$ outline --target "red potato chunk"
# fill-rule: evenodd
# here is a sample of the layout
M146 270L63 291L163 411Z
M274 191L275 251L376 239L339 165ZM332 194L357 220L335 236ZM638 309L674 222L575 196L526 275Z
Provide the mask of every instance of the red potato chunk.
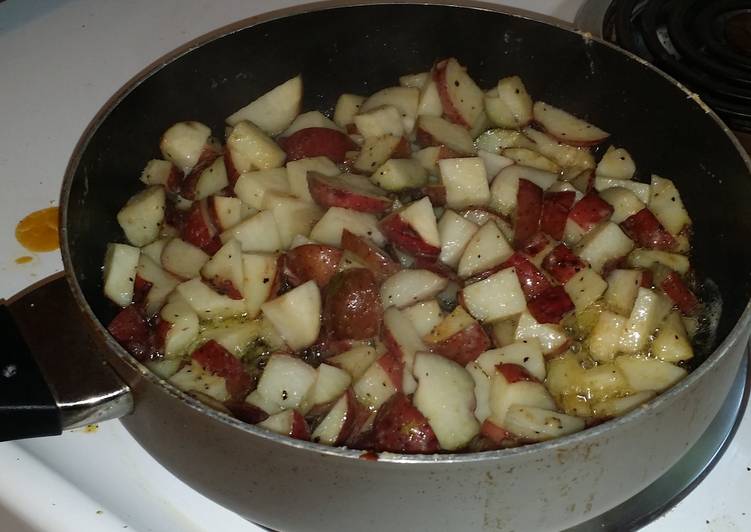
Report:
M379 223L379 228L389 241L391 241L398 248L408 253L429 257L437 259L440 254L441 249L425 241L420 234L416 231L406 222L401 217L398 213L393 213L383 218Z
M371 438L374 450L381 452L434 453L440 450L436 436L424 415L416 408L404 394L396 393L385 403L381 406L373 423Z
M319 244L305 244L292 249L286 253L284 262L294 285L302 284L313 279L320 288L324 288L336 273L343 254L340 249L330 246Z
M640 247L668 251L673 249L677 243L675 239L662 225L654 215L648 208L645 208L623 221L620 226L629 238L637 242Z
M575 308L574 304L571 299L562 286L553 286L528 303L528 309L531 315L540 323L558 323L562 320L563 316Z
M488 350L491 346L491 341L481 324L476 322L468 327L458 332L446 339L432 345L432 351L454 361L463 366L475 360L479 355Z
M218 232L211 219L209 208L206 199L194 203L181 220L180 229L180 235L183 240L201 249L208 254L212 255L218 251L222 245Z
M660 287L676 305L684 315L694 315L699 307L699 302L697 298L691 291L680 276L674 271L667 274L660 284Z
M345 228L342 233L341 244L343 249L352 253L367 267L372 271L379 283L391 276L402 268L384 251L377 246L369 239L356 235Z
M576 274L587 266L585 262L571 251L565 244L561 243L554 248L543 260L542 266L546 271L550 273L555 280L562 284L566 283Z
M541 231L549 235L556 240L563 240L564 231L567 219L575 201L576 197L576 193L572 191L563 191L559 192L548 192L544 194L540 226Z
M498 270L514 267L521 287L528 302L533 300L551 287L551 283L537 267L525 257L519 253L515 253L511 257L498 267Z
M157 336L148 323L142 309L135 305L130 305L119 312L108 326L108 331L125 349L139 361L145 361L159 357Z
M319 205L325 208L334 207L339 207L357 211L378 214L383 213L391 208L393 201L385 195L381 189L367 182L362 182L351 179L347 181L342 176L336 177L331 177L315 172L309 172L307 180L310 193L314 201ZM353 178L360 176L349 176ZM365 181L366 177L361 179Z
M527 370L524 366L512 363L501 363L496 366L496 370L504 377L509 384L512 384L516 382L524 381L539 382Z
M230 353L222 346L214 340L209 340L193 352L191 356L197 362L207 371L213 374L225 378L227 390L233 400L242 400L249 392L252 386L252 379L245 371L241 361Z
M517 198L517 204L514 223L514 247L520 247L537 233L540 227L540 222L543 206L543 191L539 186L525 179L519 179Z
M322 127L312 127L299 130L288 137L278 139L279 145L285 152L289 161L320 156L324 156L336 163L343 163L348 151L356 150L357 146L346 134L333 129Z
M324 328L333 339L365 339L372 338L378 335L383 313L378 286L375 276L370 270L363 268L355 268L343 271L334 276L327 286L324 299L323 314Z
M569 218L586 231L588 231L611 216L614 210L612 206L601 198L597 193L590 192L574 205L569 214Z

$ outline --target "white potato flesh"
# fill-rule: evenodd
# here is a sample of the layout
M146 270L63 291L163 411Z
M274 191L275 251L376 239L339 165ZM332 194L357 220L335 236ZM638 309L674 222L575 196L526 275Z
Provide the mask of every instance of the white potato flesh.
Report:
M466 245L458 264L457 272L460 277L465 278L488 270L502 263L510 257L514 252L510 244L503 234L498 226L493 220L489 220L475 233Z
M613 417L623 415L633 410L655 397L656 393L652 391L645 391L632 394L625 397L613 398L603 401L594 403L592 406L593 414L598 417Z
M620 179L624 180L633 178L636 169L635 164L629 152L624 148L616 148L610 145L598 164L596 170L596 175L603 177L615 179Z
M531 342L536 341L540 346L544 355L557 353L567 346L570 341L569 337L562 326L558 324L539 323L535 319L526 309L519 317L517 325L514 332L514 339L519 342Z
M441 307L436 299L428 299L430 300L420 302L403 309L403 313L410 321L420 337L425 337L440 323L443 318Z
M200 200L220 192L229 185L224 158L220 156L215 159L209 166L202 171L196 183L195 187L194 200Z
M521 381L509 383L502 374L495 372L490 379L489 401L490 415L487 420L500 427L505 427L507 413L512 406L532 406L554 410L557 406L543 384L529 381Z
M366 98L362 96L345 93L339 96L334 112L333 120L338 127L343 128L354 122L354 117L359 111Z
M178 238L172 238L164 247L161 258L164 269L183 279L191 279L200 275L204 264L208 262L209 256L201 249L187 242Z
M500 271L483 280L467 286L463 289L463 298L468 311L477 319L484 322L489 322L518 314L526 310L526 301L515 271L512 267Z
M448 121L438 116L431 116L421 115L418 120L416 127L418 131L418 136L423 135L431 139L431 144L436 145L442 145L458 153L469 155L475 153L474 143L472 138L466 128Z
M342 131L334 122L318 111L310 111L297 115L291 125L280 134L280 137L288 137L301 130L314 127L326 128L335 130Z
M649 199L649 209L670 234L676 235L682 231L685 227L691 225L691 220L687 212L683 203L679 192L671 180L652 174L651 183L651 187Z
M228 322L214 322L201 333L201 338L205 340L214 340L231 354L239 358L243 356L252 342L261 336L262 332L261 323L257 320L241 322L235 322L235 319Z
M540 381L545 379L546 373L545 360L539 343L533 339L526 342L522 341L511 344L504 347L490 350L481 354L474 362L489 375L494 374L496 366L503 363L514 364L524 367L529 374Z
M518 183L521 178L526 179L546 190L557 181L557 174L539 169L514 164L502 169L498 175L493 179L490 189L491 198L490 201L490 208L505 215L510 215L516 207L518 190Z
M294 409L299 407L313 386L317 378L317 373L315 369L298 358L283 354L275 354L270 357L260 378L256 390L247 397L246 401L260 407L270 415L286 410ZM257 402L254 396L260 396L262 400ZM272 411L267 410L270 407Z
M171 324L164 338L164 355L167 357L174 357L182 355L198 336L199 332L199 319L197 314L192 307L183 301L179 300L167 304L160 310L160 319Z
M399 212L400 218L409 225L420 236L423 241L429 245L438 248L442 246L436 219L432 205L428 197L425 197L415 202L414 202Z
M488 92L485 96L486 111L492 123L500 127L516 129L523 127L530 123L532 119L532 100L519 76L510 76L500 80L494 90Z
M242 221L243 217L243 211L245 206L240 199L234 197L214 196L211 199L216 220L217 229L221 231L225 231L233 227Z
M615 223L620 223L643 209L646 205L630 190L620 186L613 186L600 191L600 197L611 205L614 209L610 219Z
M517 436L534 441L542 441L559 437L582 430L585 426L585 421L581 418L564 414L548 409L530 406L511 406L508 411L505 421L505 429Z
M427 181L427 173L420 162L414 159L389 159L374 171L371 177L372 182L379 187L389 191L399 191L405 189L418 187L424 185Z
M295 350L303 349L313 344L317 338L320 330L321 314L321 296L318 287L314 281L309 281L276 298L261 305L261 309L265 317L270 321L289 347Z
M124 244L110 243L105 254L103 274L104 278L104 294L112 301L120 307L125 307L131 304L133 296L135 279L140 256L140 248L129 246Z
M587 234L583 238L579 243L576 251L579 256L590 264L594 271L601 273L608 262L625 257L634 247L634 243L621 229L616 223L606 221Z
M169 161L158 159L149 160L141 173L140 180L148 186L155 185L161 185L165 186L168 184L168 180L173 168L173 164Z
M224 295L217 293L208 286L199 278L195 278L177 285L176 292L181 295L202 320L208 319L229 318L246 314L245 301L232 299Z
M306 201L314 203L309 191L307 177L307 172L316 172L331 177L339 175L340 171L336 164L326 157L320 155L319 157L305 158L288 162L286 166L290 193L295 196Z
M442 449L449 450L457 450L464 446L479 433L480 426L474 415L475 404L474 381L468 372L460 365L442 356L423 352L415 355L413 372L418 383L413 399L414 405L427 419L437 438Z
M282 247L282 243L274 215L271 211L261 211L248 218L226 231L219 235L223 243L233 239L237 240L240 244L243 252L274 252L279 251Z
M161 186L151 186L131 197L126 204L117 214L117 219L129 242L135 246L144 246L156 240L159 236L165 215L166 199L165 189Z
M692 346L681 317L677 312L674 311L669 313L662 323L652 343L652 352L654 356L663 361L676 363L683 360L690 360L694 355Z
M640 287L621 339L620 344L621 350L627 353L636 353L646 348L652 334L672 307L672 303L665 297L649 289Z
M201 274L205 279L220 283L228 281L234 287L239 291L243 285L242 251L240 245L236 240L232 239L222 246L204 265L201 270Z
M439 256L439 260L448 266L453 268L457 268L461 257L467 245L478 230L478 226L450 209L446 209L438 222L437 226L441 243L441 251Z
M287 170L284 168L273 168L273 169L245 172L241 174L238 178L234 188L235 194L245 203L259 210L264 208L264 197L269 192L290 193L290 188L287 176Z
M684 275L688 272L690 265L688 257L677 253L672 253L664 251L640 248L637 248L630 253L627 258L627 263L631 266L637 268L648 269L655 264L661 264L673 270L682 275Z
M519 165L537 169L554 173L559 173L562 169L558 164L534 150L526 148L506 148L501 151L501 155L509 158Z
M596 272L590 268L586 268L577 273L568 281L564 285L564 289L573 302L577 312L581 312L601 297L607 288L607 282Z
M623 269L618 269L611 271L607 278L608 287L604 295L604 301L612 310L624 316L629 316L641 284L642 272L637 270Z
M373 137L365 138L358 155L354 162L354 168L358 173L367 174L373 173L391 157L403 141L403 137L398 137L391 135L386 135L379 137Z
M525 146L537 151L546 157L552 160L562 167L576 173L595 167L594 159L589 148L577 146L571 146L562 142L547 134L531 127L528 127L523 130L525 136L535 144L532 146Z
M257 316L261 309L261 305L267 301L270 295L277 276L277 256L270 254L244 254L242 258L243 276L243 282L241 290L245 300L246 310L249 318L253 318Z
M442 183L446 190L446 205L453 209L459 209L471 206L484 206L490 201L490 193L485 165L481 157L472 157L470 158L461 158L443 159L438 162Z
M145 297L145 309L147 316L153 316L162 308L168 296L180 282L178 278L163 269L160 264L144 253L142 248L138 263L136 274L142 279L152 284Z
M350 404L346 394L341 396L325 416L316 427L311 435L311 441L327 445L333 445L339 440L341 432L350 416L355 414L349 410Z
M323 363L319 365L317 369L317 377L314 384L308 393L303 403L301 410L305 413L311 408L318 405L325 405L332 402L345 393L352 380L351 376L346 371L331 365Z
M633 355L625 355L615 358L615 364L625 377L631 389L637 392L652 391L660 392L672 386L687 375L686 370L670 363L656 359Z
M406 269L398 272L384 281L380 289L381 302L384 308L394 306L402 308L433 297L447 287L448 280L428 270L414 269Z
M609 311L603 311L600 315L596 324L589 336L589 351L593 359L599 362L603 362L612 361L620 348L620 340L626 325L626 318Z
M430 76L421 88L420 94L420 98L418 106L418 116L424 116L441 117L443 113L443 108L437 84Z
M282 248L287 249L291 247L293 239L297 236L307 237L310 233L312 229L322 216L324 211L320 207L308 203L304 201L295 199L295 201L287 201L273 207L272 211L276 224Z
M355 382L353 386L353 390L359 402L372 410L376 410L392 396L397 390L388 374L381 365L376 359Z
M334 365L348 372L351 376L353 380L359 379L363 374L376 360L383 352L375 347L367 345L358 345L347 351L327 358L327 363Z
M386 332L391 338L396 347L403 366L402 391L406 394L412 394L416 388L416 382L413 376L413 369L415 354L419 351L427 351L427 348L417 331L406 316L401 311L394 307L389 307L384 311L383 326Z
M226 118L226 123L233 127L239 122L245 120L252 122L270 136L274 136L285 130L293 121L300 111L303 93L303 86L302 77L298 75L275 87Z
M533 115L536 122L543 126L547 132L563 142L576 145L589 145L598 143L608 137L609 133L563 110L541 101L537 101L533 106Z
M360 113L365 113L374 109L391 106L397 109L400 113L405 133L410 134L414 128L416 118L417 118L420 95L419 88L398 86L400 87L388 87L375 93L365 100L360 109Z
M309 235L312 240L337 247L341 247L341 238L342 232L345 228L353 234L373 240L376 245L381 246L385 245L385 238L378 228L378 220L374 215L337 207L331 207L315 225Z
M648 184L642 183L636 181L603 177L597 176L594 181L594 188L599 192L601 192L614 187L623 188L632 191L640 201L645 204L649 201L650 191L650 187Z
M234 167L238 173L281 167L286 159L286 154L269 136L256 126L247 121L241 121L234 126L227 138L227 145Z
M399 137L405 135L405 130L400 111L396 107L389 105L366 112L361 111L354 118L354 122L357 127L358 132L365 138L378 137L385 135L393 135Z
M495 176L503 169L514 164L514 160L495 153L483 150L478 150L477 154L482 160L485 166L487 181L492 181Z
M169 382L184 392L197 392L221 402L228 400L230 396L226 386L226 382L224 378L210 373L204 369L196 361L191 361L191 363L185 366L169 378Z
M160 147L161 152L165 159L174 163L176 167L186 174L192 169L199 160L209 140L211 131L209 127L199 122L190 121L186 122L178 122L165 131L161 138Z

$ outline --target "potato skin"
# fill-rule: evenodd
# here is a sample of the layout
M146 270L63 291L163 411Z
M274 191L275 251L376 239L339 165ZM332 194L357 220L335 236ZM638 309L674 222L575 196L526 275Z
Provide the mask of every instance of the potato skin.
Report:
M331 279L325 293L323 313L324 327L330 338L337 339L368 339L378 335L383 316L383 312L376 278L370 270L363 268L354 268L339 273Z

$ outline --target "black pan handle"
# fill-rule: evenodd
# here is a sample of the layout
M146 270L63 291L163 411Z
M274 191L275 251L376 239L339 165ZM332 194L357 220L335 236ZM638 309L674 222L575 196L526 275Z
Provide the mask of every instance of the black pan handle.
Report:
M0 308L0 330L5 344L0 352L0 441L32 437L61 434L62 424L60 410L16 323L7 306L3 305Z
M102 357L103 343L96 341L92 328L74 299L64 276L58 274L41 282L8 301L0 302L0 326L4 343L0 351L0 441L59 434L64 430L123 416L133 411L132 392Z

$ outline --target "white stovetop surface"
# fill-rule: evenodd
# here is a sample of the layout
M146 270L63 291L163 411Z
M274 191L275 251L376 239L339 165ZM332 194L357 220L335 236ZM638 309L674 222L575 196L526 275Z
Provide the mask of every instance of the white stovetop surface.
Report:
M170 50L203 33L242 18L302 2L298 0L132 0L8 0L0 3L0 174L4 188L0 220L0 297L9 297L30 284L63 268L58 253L37 254L31 264L17 265L13 259L28 254L14 239L14 225L29 212L57 203L58 192L69 155L86 125L109 96L142 68ZM144 452L117 421L104 423L94 432L74 431L59 437L0 444L0 532L139 531L145 532L202 531L246 532L262 530L189 489ZM712 474L686 499L664 517L644 529L649 532L736 531L751 530L751 511L746 494L751 492L751 423L747 415L734 442ZM508 0L504 2L571 21L583 0Z

